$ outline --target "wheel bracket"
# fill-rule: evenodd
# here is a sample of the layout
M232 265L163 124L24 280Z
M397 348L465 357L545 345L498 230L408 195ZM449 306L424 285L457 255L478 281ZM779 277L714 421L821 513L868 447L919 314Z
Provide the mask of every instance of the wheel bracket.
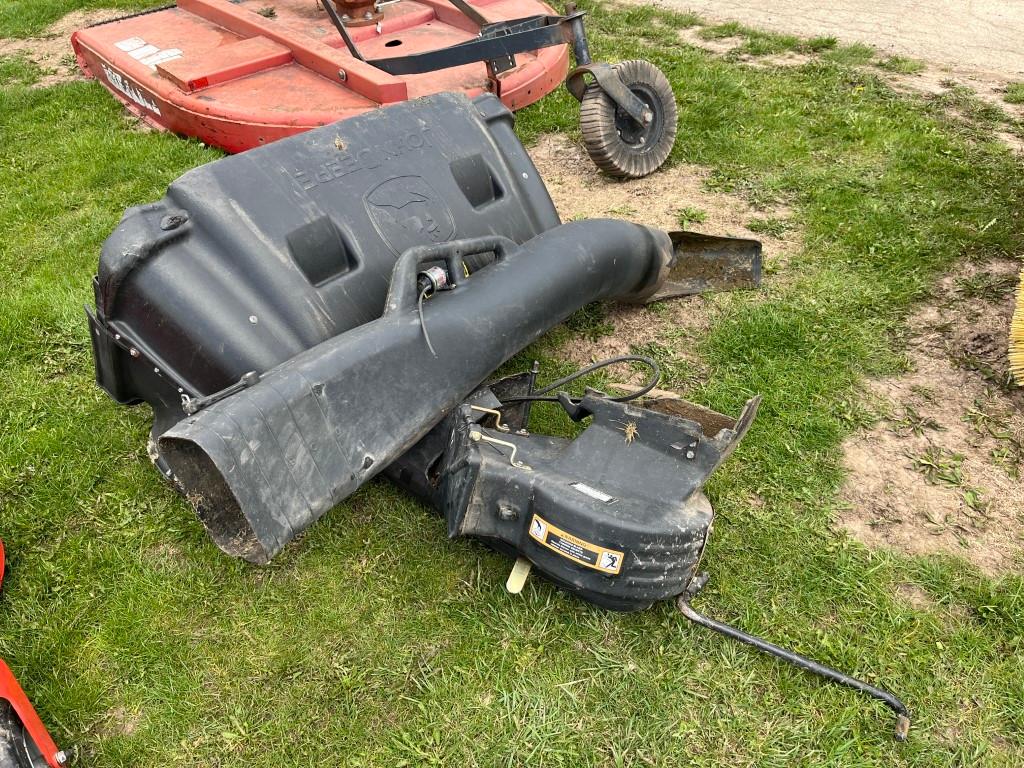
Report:
M641 125L648 125L653 118L653 114L648 106L626 86L613 66L606 63L589 63L577 67L566 77L566 87L577 101L582 101L587 85L585 78L586 73L592 75L597 84L617 106L621 108L634 120Z

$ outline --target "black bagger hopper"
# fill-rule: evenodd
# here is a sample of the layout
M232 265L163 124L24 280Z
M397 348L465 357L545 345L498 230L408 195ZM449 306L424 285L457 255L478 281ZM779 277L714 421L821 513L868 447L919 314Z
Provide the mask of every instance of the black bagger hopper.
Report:
M686 402L674 415L642 407L640 398L657 384L657 365L643 357L626 358L653 370L647 387L616 398L589 389L581 399L561 391L574 376L538 390L535 370L493 381L493 374L504 362L583 305L600 300L641 302L711 290L755 286L760 280L760 244L750 241L658 230L614 219L561 223L537 171L513 132L512 117L496 98L444 94L365 114L195 169L173 183L162 201L130 209L104 246L95 283L96 309L89 316L98 383L119 403L148 402L155 414L149 453L163 474L186 496L216 544L228 554L264 564L296 535L382 471L445 515L450 536L471 535L517 558L509 588L518 589L532 568L561 587L608 609L637 610L674 597L689 618L880 699L900 714L899 735L907 730L906 708L892 695L699 615L688 604L707 578L697 571L714 515L702 489L709 475L732 452L754 419L759 398L751 399L736 420ZM588 424L575 440L534 434L529 425L530 405L537 400L555 400L569 418Z

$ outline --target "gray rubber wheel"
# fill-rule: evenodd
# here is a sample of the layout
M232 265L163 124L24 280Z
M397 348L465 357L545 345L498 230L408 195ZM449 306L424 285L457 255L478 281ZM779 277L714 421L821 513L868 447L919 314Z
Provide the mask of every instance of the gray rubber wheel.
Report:
M639 124L615 104L596 82L588 84L582 99L580 123L585 146L590 157L601 170L614 178L639 178L651 174L663 165L672 149L677 131L677 109L672 89L664 73L652 63L644 60L629 60L614 65L622 81L651 109L653 119L646 125Z
M38 754L33 745L29 744L22 726L14 714L9 704L5 701L0 701L0 768L33 768L36 764L33 759ZM44 762L39 764L46 766Z

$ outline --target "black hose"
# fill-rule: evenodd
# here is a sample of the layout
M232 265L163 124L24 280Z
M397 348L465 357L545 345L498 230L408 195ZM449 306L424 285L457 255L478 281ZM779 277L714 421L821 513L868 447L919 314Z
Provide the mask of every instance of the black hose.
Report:
M554 382L536 391L532 394L506 398L502 403L543 401L547 402L559 402L559 398L548 393L565 386L595 371L609 366L626 362L637 362L647 366L652 372L650 378L645 386L634 392L621 396L607 397L608 400L616 402L628 402L644 396L656 387L660 379L660 369L657 363L650 357L638 355L623 355L602 360L592 364Z
M906 740L910 725L910 713L904 703L891 693L834 669L731 626L702 615L691 607L685 594L678 598L678 607L685 617L695 623L758 649L832 682L852 688L883 702L897 714L895 739L902 742Z

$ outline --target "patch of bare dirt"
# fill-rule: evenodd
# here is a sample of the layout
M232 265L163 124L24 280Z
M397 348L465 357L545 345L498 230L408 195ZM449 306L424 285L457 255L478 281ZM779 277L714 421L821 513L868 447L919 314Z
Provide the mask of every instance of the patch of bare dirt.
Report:
M792 51L789 51L778 54L774 54L758 56L747 55L741 56L738 60L746 63L750 66L757 68L796 67L806 64L816 58L812 55Z
M898 91L934 96L946 94L958 87L968 89L981 101L1000 110L1012 119L1021 120L1024 116L1024 106L1007 103L1004 99L1006 87L1010 81L998 73L984 70L971 70L955 67L941 67L928 64L918 73L902 73L880 70L880 74ZM1020 143L1020 139L1008 133L1004 135L1000 132L999 137L1005 140L1012 137L1008 142L1012 146Z
M725 54L742 45L746 42L745 38L736 36L713 39L706 39L700 36L701 27L695 26L678 30L677 35L680 42L718 54Z
M912 334L907 351L913 371L900 377L871 382L870 389L887 414L874 428L851 437L844 445L847 478L842 495L849 506L836 521L865 544L892 548L915 555L947 553L964 557L990 576L1024 569L1024 391L1008 383L1006 338L1013 307L1013 286L1021 263L1009 259L980 266L967 264L945 278L937 291L942 300L919 311L911 323Z
M715 54L722 55L731 53L746 42L745 38L737 36L709 39L701 37L700 32L703 27L696 26L677 30L677 37L682 43L708 51ZM813 59L812 55L790 51L777 54L756 56L746 54L738 56L735 60L756 68L766 68L803 65Z
M834 36L844 43L869 43L887 55L895 54L933 62L940 65L992 71L1007 79L1020 79L1024 71L1024 50L1019 43L1024 27L1024 4L1002 0L971 0L967 2L952 0L861 0L854 2L847 0L630 0L685 12L696 12L710 21L719 22L735 20L747 25L785 34L797 34L805 37Z
M899 583L896 588L898 596L905 602L915 609L925 611L930 611L935 609L936 603L926 591L917 585L909 583Z
M100 735L105 738L116 737L127 737L133 735L142 721L142 712L130 712L122 706L118 706L108 711L100 729Z
M768 272L783 268L788 255L799 241L799 233L791 229L781 238L755 233L746 227L752 219L769 217L784 218L789 212L783 209L759 211L739 197L708 191L702 186L708 172L700 167L683 165L661 170L643 179L615 181L600 174L581 146L560 135L550 135L542 138L530 153L563 220L606 217L624 219L667 230L682 229L680 218L682 211L701 212L701 222L688 221L685 228L708 233L758 239L762 241L764 264ZM606 319L614 328L612 332L595 340L576 338L558 354L582 367L596 360L629 353L631 347L656 342L684 351L687 345L678 341L699 338L711 324L714 303L700 297L667 301L656 307L612 306ZM695 363L685 352L681 351L681 356Z
M1017 154L1024 154L1024 139L1017 135L1006 131L997 131L996 135L999 140L1006 144Z
M998 108L1013 119L1024 120L1024 105L1009 104L1004 100L1007 84L1024 79L1024 58L1021 67L1007 67L1007 52L996 52L987 41L1007 33L996 26L969 29L969 39L955 31L960 47L943 47L940 52L932 44L924 45L926 39L934 42L930 36L901 39L900 32L907 32L905 28L893 29L887 21L878 21L893 12L879 5L866 12L854 11L855 4L844 3L840 9L831 9L809 26L803 22L805 14L793 12L798 3L790 2L776 16L758 17L762 5L775 5L764 0L759 0L749 8L736 6L733 11L743 11L737 18L745 23L788 34L794 33L805 36L835 35L845 42L867 42L878 49L879 60L890 54L906 55L926 65L917 73L899 73L878 68L877 72L899 91L935 96L948 93L953 86L967 86L981 101ZM702 25L696 25L677 31L680 42L720 55L730 54L746 42L745 37L737 36L708 40L701 37ZM731 15L728 9L705 7L690 0L615 0L622 5L646 5L678 11L696 11L720 21ZM769 68L804 65L816 57L812 54L786 52L779 54L762 56L742 55L735 59L753 68ZM1024 141L1012 133L1000 130L996 135L1017 152L1024 152ZM1024 24L1024 4L1009 13L1009 20L1014 24ZM927 4L936 0L925 0L912 10L932 18ZM964 62L956 53L966 46L976 56L970 61ZM858 37L853 32L863 22L872 34ZM950 10L947 6L933 18L943 20ZM789 25L779 25L778 20L788 18ZM1020 58L1019 46L1015 46L1013 56ZM996 13L990 8L985 8L982 15ZM751 18L744 14L752 9L756 12Z
M89 25L106 21L125 15L124 10L106 9L72 11L46 29L42 36L29 38L0 38L0 56L26 56L43 70L44 75L34 87L46 87L61 83L84 78L75 62L70 40L71 34L76 30Z
M160 570L179 570L183 556L181 548L175 544L167 542L163 542L149 548L143 552L143 561L149 564Z

